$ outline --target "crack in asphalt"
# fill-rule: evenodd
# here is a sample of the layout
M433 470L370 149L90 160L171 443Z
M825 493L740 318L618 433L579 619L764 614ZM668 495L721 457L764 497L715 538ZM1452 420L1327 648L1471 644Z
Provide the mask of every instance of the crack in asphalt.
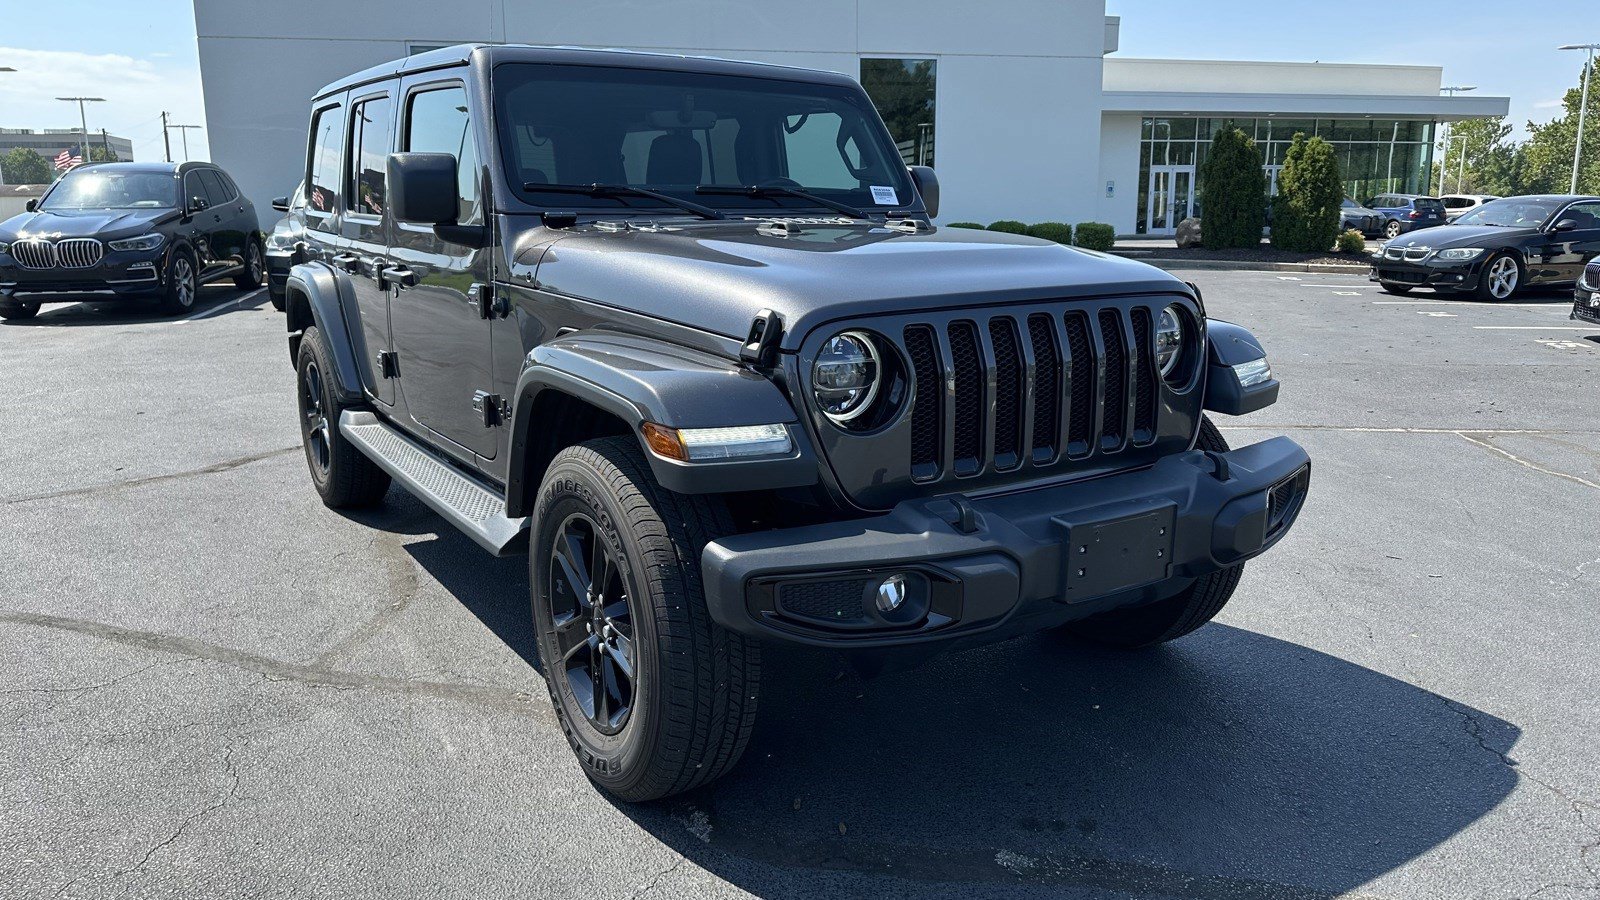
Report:
M197 812L186 817L170 835L150 848L132 868L115 871L114 877L121 878L142 872L156 853L177 841L189 828L237 798L240 780L233 758L236 746L231 744L224 750L223 761L224 774L229 778L228 790L220 798L215 800Z
M460 701L541 718L550 718L548 706L531 702L537 694L526 691L449 682L422 681L396 677L362 674L323 667L283 661L190 638L126 628L99 622L12 610L0 610L0 623L71 632L154 652L169 653L216 662L257 673L270 682L293 682L309 686L376 691L451 701Z
M1472 434L1488 434L1481 432L1463 432L1456 433L1470 443L1483 448L1531 470L1559 478L1600 491L1600 484L1574 475L1543 467L1515 455L1495 445L1486 438L1481 440L1473 437Z
M196 469L113 482L87 487L75 488L29 495L23 495L0 499L0 504L8 505L68 497L88 495L131 488L150 484L230 471L255 462L301 450L299 444L224 461Z
M686 857L679 855L677 860L652 876L645 884L629 896L629 900L638 900L656 888L661 881L676 871L687 861Z

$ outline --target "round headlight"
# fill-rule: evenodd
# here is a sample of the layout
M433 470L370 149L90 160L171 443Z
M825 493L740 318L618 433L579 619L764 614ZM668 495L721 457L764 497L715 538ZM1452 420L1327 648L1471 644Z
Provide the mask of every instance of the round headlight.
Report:
M851 421L869 409L877 390L882 368L878 354L870 337L860 332L841 332L824 342L813 367L812 380L815 400L824 413L833 421L842 424Z
M1157 363L1161 374L1164 378L1169 376L1181 355L1184 336L1183 318L1180 309L1175 305L1170 305L1162 310L1157 324L1155 338Z

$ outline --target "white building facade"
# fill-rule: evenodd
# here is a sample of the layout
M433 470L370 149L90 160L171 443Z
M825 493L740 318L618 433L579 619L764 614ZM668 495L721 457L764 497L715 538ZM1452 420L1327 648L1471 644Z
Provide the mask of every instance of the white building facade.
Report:
M979 8L954 0L925 0L913 7L863 0L819 0L797 5L729 0L592 0L584 5L535 0L400 0L362 5L280 0L269 11L248 0L194 0L210 151L268 217L270 198L288 193L301 176L311 95L317 88L353 71L426 49L462 42L501 42L633 49L779 63L841 72L861 80L882 110L908 162L932 164L940 175L943 221L1107 221L1121 234L1163 234L1196 210L1197 169L1214 130L1231 121L1257 136L1271 176L1295 131L1319 134L1336 143L1351 194L1426 192L1436 123L1506 113L1505 97L1440 97L1441 68L1127 59L1115 56L1121 21L1105 15L1104 0L996 0Z

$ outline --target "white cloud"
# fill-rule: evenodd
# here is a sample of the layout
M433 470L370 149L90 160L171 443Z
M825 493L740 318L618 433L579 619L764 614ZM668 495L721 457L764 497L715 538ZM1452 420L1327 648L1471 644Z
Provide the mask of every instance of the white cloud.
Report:
M1538 109L1553 109L1563 107L1564 101L1560 99L1548 99L1534 102L1531 108Z
M54 99L63 96L100 96L107 102L86 104L91 136L103 129L134 140L135 158L149 160L162 158L161 111L170 111L178 123L204 125L204 111L198 67L193 61L142 59L120 54L92 54L69 51L40 51L0 46L0 60L17 71L0 75L0 127L43 128L79 127L78 105ZM189 132L190 158L207 158L204 132ZM181 158L178 135L174 133L174 154Z

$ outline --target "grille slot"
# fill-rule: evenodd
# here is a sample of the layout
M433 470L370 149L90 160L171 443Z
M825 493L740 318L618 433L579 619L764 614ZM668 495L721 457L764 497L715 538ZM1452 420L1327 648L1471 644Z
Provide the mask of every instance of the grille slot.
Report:
M104 245L96 238L72 238L58 241L56 245L56 253L58 264L64 268L74 268L79 269L92 267L100 262L104 254Z
M32 240L15 242L11 246L11 254L22 268L33 269L48 269L56 266L56 253L54 245L45 241Z
M995 362L995 399L994 454L996 469L1012 469L1021 464L1022 424L1022 408L1024 397L1024 370L1014 322L1008 317L989 320L989 329Z
M953 467L957 475L974 473L980 469L983 440L984 416L983 400L984 386L976 327L972 322L960 321L951 323L948 329L955 385L953 423L954 432Z
M1059 351L1051 316L1045 314L1033 314L1028 319L1029 334L1034 358L1034 380L1032 449L1036 460L1047 461L1054 458L1059 434L1059 411L1061 399Z
M1133 438L1135 443L1143 444L1153 439L1156 414L1155 410L1158 373L1155 361L1150 309L1140 307L1132 310L1131 317L1135 351L1135 392Z
M1101 335L1104 345L1104 375L1103 420L1101 438L1101 449L1113 449L1121 445L1125 437L1127 396L1126 390L1127 370L1127 360L1120 318L1117 311L1108 309L1100 312L1098 318Z
M937 476L940 470L942 386L938 353L933 330L927 326L911 326L904 330L904 340L911 365L915 396L912 409L912 477L917 480L927 480Z
M1088 331L1087 317L1080 313L1068 313L1064 319L1069 353L1070 389L1068 453L1073 456L1087 454L1093 426L1093 406L1092 399L1094 368Z

